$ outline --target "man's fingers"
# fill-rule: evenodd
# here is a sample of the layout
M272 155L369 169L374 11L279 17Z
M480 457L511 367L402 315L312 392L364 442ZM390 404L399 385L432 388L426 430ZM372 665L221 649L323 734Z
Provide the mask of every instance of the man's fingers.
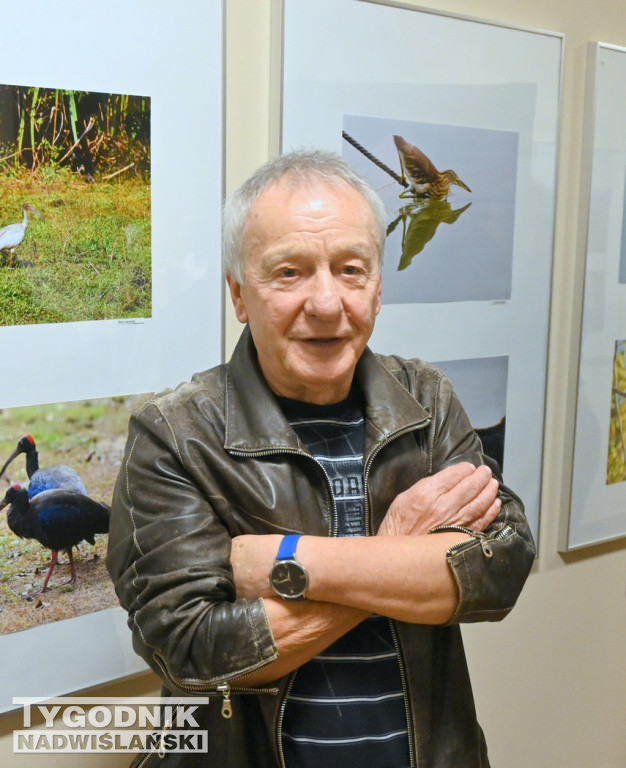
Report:
M464 473L462 477L451 487L445 492L446 498L441 499L447 505L459 509L471 503L476 500L486 491L495 488L497 494L498 482L493 476L489 467L485 465L477 467L470 465L471 469L470 473Z
M499 483L493 476L489 467L484 465L477 467L467 461L448 467L427 478L421 480L399 495L389 509L379 532L388 535L407 535L423 533L438 525L453 524L473 527L475 522L486 517L498 494Z
M477 467L469 462L466 461L448 466L434 474L432 478L437 480L441 483L442 487L452 488L465 478L469 477L476 471Z
M474 528L480 525L487 527L497 515L501 506L501 501L498 499L499 483L494 477L484 487L478 495L472 499L460 510L466 526Z
M491 525L495 521L501 510L502 506L501 499L497 498L485 513L485 514L471 522L471 526L474 530L483 531Z

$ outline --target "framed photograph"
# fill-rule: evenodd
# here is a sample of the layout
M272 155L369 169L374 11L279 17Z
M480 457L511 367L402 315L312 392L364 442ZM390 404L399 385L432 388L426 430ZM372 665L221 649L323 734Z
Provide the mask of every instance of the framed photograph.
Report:
M602 43L591 43L588 54L583 198L588 207L582 317L570 509L561 527L560 551L573 550L626 536L626 342L626 95L623 88L626 77L626 49Z
M430 360L449 373L463 400L471 400L470 419L487 444L496 434L506 482L522 496L534 534L538 533L545 389L555 205L555 189L563 46L561 34L519 28L423 10L400 2L360 0L284 0L279 5L282 61L273 70L280 75L279 149L320 148L335 151L372 182L386 205L388 224L383 273L383 306L371 342L373 350ZM324 56L319 56L319 41L324 40Z
M222 290L220 213L223 190L222 148L223 2L173 4L112 0L105 13L77 0L63 0L60 6L33 0L28 57L17 37L7 41L0 83L0 345L6 371L0 383L1 446L8 454L28 433L36 439L43 464L70 464L81 474L104 468L93 466L104 456L107 470L84 482L100 501L109 502L129 419L123 405L180 382L222 360ZM56 567L47 591L29 604L17 585L20 576L14 562L3 569L4 594L0 604L0 655L12 662L0 666L0 712L12 708L12 697L54 697L146 669L134 652L123 609L109 606L63 614L59 607L66 596L58 583L66 564ZM0 537L0 557L22 558L31 544L34 558L43 560L46 550L33 539L19 539L10 531L4 509ZM88 563L107 579L102 556L85 544L79 551L77 594ZM2 497L9 481L28 484L22 455L4 472ZM22 580L40 587L45 572L34 571L30 555L24 561ZM20 9L6 9L5 24L17 29L24 25ZM29 610L53 617L35 626ZM64 429L53 430L56 418Z

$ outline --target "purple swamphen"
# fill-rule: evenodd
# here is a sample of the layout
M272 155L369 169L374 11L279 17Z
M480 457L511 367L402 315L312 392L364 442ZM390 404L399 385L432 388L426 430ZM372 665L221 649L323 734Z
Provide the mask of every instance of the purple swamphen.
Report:
M87 496L87 489L78 474L68 466L62 465L56 465L40 468L38 461L38 453L34 438L30 435L25 435L18 441L17 446L0 471L1 478L9 465L20 453L26 454L26 468L29 479L28 496L32 498L42 492L53 489L63 489L73 491Z
M83 494L68 490L56 489L42 491L30 499L28 490L18 485L8 487L4 498L0 503L0 509L10 505L7 515L8 527L20 538L35 539L53 552L50 565L41 588L32 594L38 594L46 591L48 583L58 559L58 551L65 550L68 554L71 576L67 583L75 583L76 577L71 549L84 539L94 545L96 533L108 533L110 510L108 505L94 500Z

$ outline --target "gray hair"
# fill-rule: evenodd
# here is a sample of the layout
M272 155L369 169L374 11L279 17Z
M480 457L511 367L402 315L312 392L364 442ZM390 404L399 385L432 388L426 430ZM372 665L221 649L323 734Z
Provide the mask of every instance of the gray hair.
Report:
M241 283L244 277L245 245L245 233L248 215L261 194L274 182L286 177L296 186L302 186L315 181L320 181L335 184L345 183L360 193L369 206L374 220L377 236L377 244L381 265L383 256L386 233L386 216L384 206L380 198L369 182L357 173L335 153L319 150L309 151L295 151L281 155L267 162L256 171L236 190L225 200L222 219L223 261L225 273Z

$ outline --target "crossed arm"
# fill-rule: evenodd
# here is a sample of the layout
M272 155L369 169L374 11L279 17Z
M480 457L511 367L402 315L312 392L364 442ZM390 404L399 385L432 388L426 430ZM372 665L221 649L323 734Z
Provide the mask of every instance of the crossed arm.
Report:
M276 535L245 535L233 539L231 557L238 597L263 598L279 655L275 662L246 677L246 685L267 683L293 670L323 650L373 612L404 621L428 624L443 624L453 616L458 602L458 590L446 557L449 548L469 537L462 532L450 532L428 535L429 530L442 525L457 525L483 532L500 513L499 484L488 467L462 463L448 467L432 476L421 480L396 497L375 537L337 538L303 536L298 545L297 556L309 573L308 600L289 602L277 597L269 585L268 576L282 536Z

